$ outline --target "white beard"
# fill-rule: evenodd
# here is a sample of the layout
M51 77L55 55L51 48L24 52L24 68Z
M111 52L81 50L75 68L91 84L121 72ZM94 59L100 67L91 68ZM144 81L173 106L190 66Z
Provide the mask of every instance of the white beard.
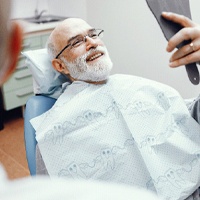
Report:
M68 62L65 58L62 57L61 59L64 63L69 71L71 77L77 80L90 81L97 82L106 80L109 76L113 65L108 53L106 47L99 46L95 49L92 49L90 50L85 54L77 58L72 62ZM94 64L88 65L86 61L87 56L96 51L100 51L104 53L103 58L100 58L100 60L95 62Z

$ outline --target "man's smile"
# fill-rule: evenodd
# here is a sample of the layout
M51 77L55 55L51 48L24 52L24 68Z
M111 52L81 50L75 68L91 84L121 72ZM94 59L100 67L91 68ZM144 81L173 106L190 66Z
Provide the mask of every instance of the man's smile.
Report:
M86 58L86 62L89 62L99 58L100 57L104 55L105 54L100 52L97 52L93 53Z

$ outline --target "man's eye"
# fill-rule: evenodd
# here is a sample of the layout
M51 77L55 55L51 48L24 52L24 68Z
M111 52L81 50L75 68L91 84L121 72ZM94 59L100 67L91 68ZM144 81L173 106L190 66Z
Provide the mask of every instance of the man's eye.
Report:
M97 33L94 33L90 35L90 37L95 38L98 36Z
M88 35L90 38L94 38L98 36L97 32L95 31L93 32L89 32Z
M73 42L72 45L74 47L78 46L79 45L84 41L82 40L77 40Z

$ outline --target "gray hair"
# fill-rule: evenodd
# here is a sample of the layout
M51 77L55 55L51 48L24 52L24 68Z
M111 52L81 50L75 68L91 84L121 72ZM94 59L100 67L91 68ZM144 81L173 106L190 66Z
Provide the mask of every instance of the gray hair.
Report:
M58 53L58 51L56 49L53 37L51 36L53 35L50 35L47 41L46 46L50 61L51 61L55 58Z

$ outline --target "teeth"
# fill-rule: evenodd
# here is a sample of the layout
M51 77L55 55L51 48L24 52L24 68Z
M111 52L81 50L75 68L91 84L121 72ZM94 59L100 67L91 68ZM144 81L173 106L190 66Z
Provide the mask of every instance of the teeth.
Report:
M90 58L89 61L91 61L95 59L100 56L101 56L101 53L99 53L95 55Z

